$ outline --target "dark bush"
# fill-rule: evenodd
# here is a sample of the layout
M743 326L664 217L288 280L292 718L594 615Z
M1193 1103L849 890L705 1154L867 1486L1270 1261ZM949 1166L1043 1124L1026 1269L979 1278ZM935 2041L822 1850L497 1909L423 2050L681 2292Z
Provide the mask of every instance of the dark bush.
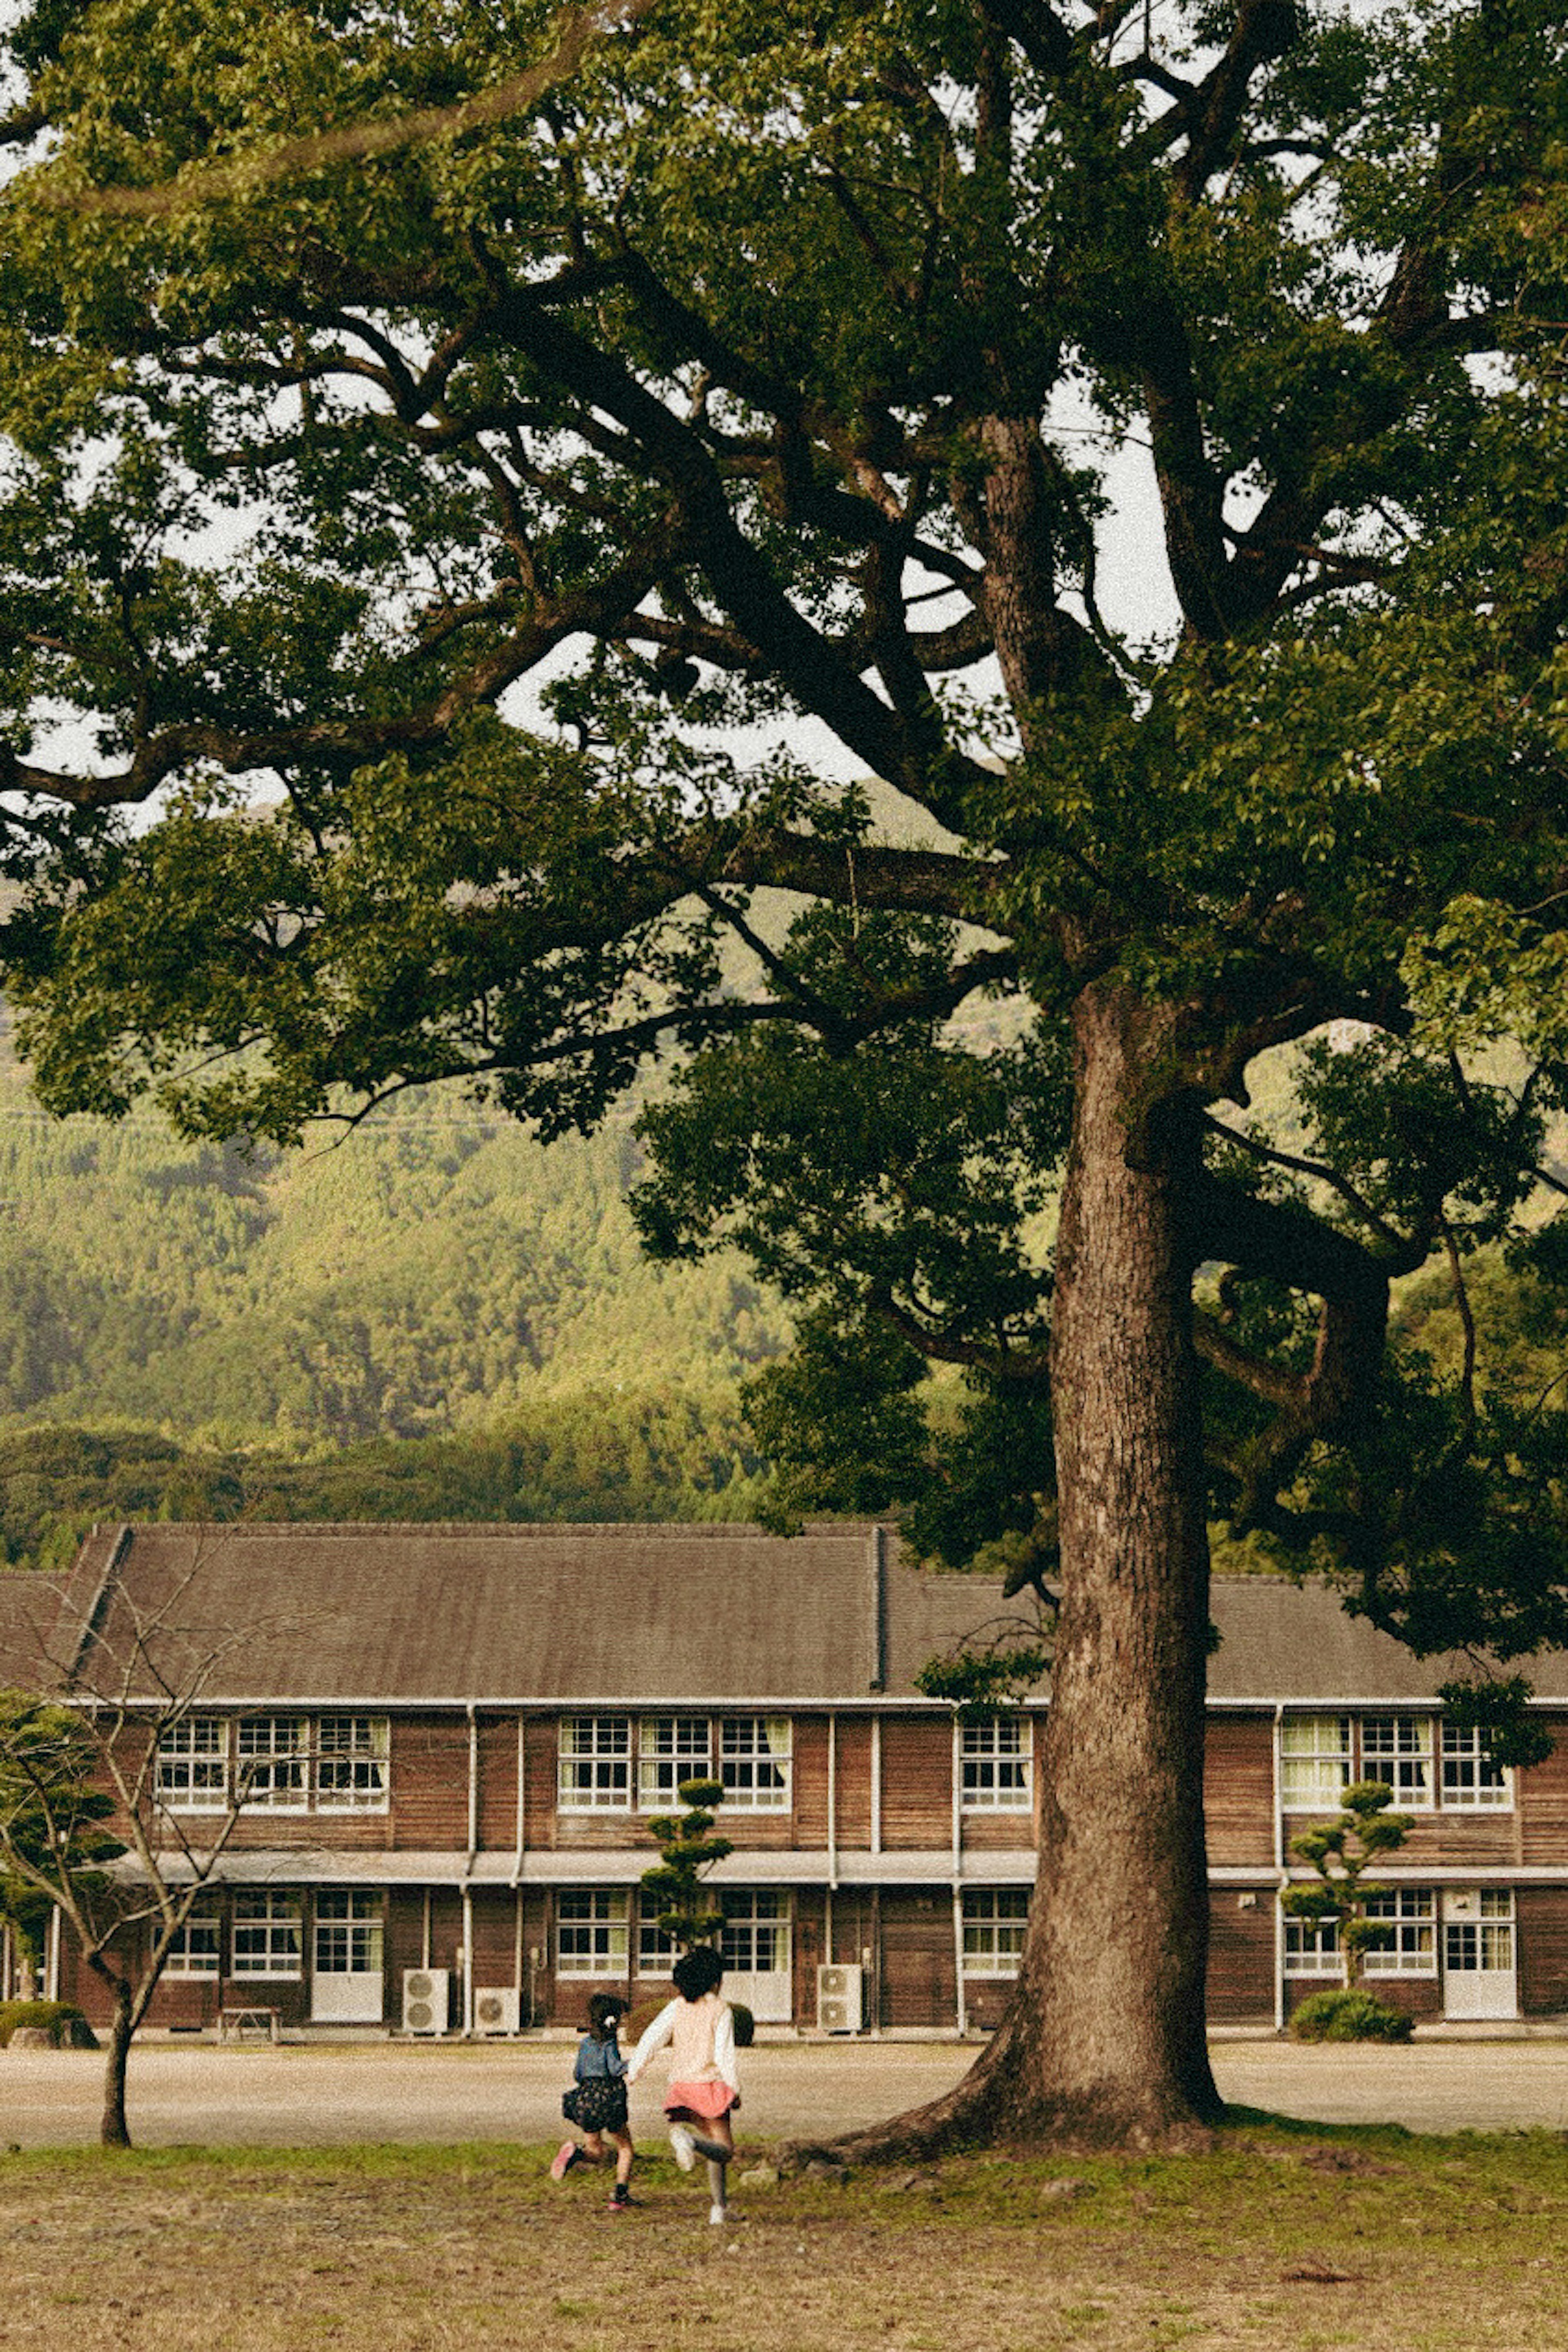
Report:
M1408 2013L1391 2008L1362 1987L1323 1990L1308 1997L1297 2007L1289 2021L1289 2033L1293 2039L1309 2042L1377 2041L1390 2042L1409 2041L1415 2021Z
M42 2000L14 2000L0 2003L0 2049L8 2045L13 2032L19 2027L43 2027L49 2032L56 2047L98 2048L97 2039L80 2010L69 2004Z

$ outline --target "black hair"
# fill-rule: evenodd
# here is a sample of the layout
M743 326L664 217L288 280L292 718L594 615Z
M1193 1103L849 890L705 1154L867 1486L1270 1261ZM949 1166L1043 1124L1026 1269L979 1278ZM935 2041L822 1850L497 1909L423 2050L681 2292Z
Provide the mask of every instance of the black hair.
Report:
M615 1997L604 1994L594 1994L588 2003L588 2031L595 2041L603 2042L613 2038L625 2013L625 2001Z
M716 1990L724 1976L723 1964L720 1955L711 1946L699 1946L681 1955L675 1964L672 1972L673 1982L679 1994L688 2001L695 2001L710 1991Z

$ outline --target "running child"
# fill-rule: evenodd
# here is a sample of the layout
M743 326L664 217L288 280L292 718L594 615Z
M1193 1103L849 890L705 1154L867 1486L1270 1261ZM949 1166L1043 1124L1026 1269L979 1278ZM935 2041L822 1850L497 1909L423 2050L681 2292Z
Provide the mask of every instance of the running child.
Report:
M609 2202L611 2212L624 2212L632 2203L627 2189L634 2158L634 2146L628 2126L626 2062L619 2049L617 2036L626 2004L613 1996L595 1994L588 2003L588 2028L579 2046L574 2068L574 2085L562 2098L563 2115L584 2131L583 2144L569 2138L563 2143L550 2167L552 2177L559 2181L578 2164L597 2164L605 2155L605 2136L613 2143L616 2154L616 2178Z
M701 1945L679 1958L671 1973L677 1994L647 2026L633 2054L626 2080L634 2084L657 2052L669 2044L671 2052L665 2112L671 2124L668 2138L680 2168L690 2171L699 2155L705 2159L710 2193L710 2222L718 2226L727 2220L727 2168L735 2152L731 2115L740 2105L733 2012L718 1992L724 1970L718 1952Z

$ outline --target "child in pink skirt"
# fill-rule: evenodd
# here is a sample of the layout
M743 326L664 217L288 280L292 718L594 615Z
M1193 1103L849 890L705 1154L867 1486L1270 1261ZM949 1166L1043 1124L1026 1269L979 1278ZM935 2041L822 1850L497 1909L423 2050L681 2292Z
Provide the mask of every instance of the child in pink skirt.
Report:
M706 2161L710 2191L710 2223L721 2226L727 2219L727 2168L735 2152L730 2115L740 2104L732 2010L718 1994L724 1969L718 1952L702 1945L680 1956L672 1972L676 1994L643 2033L627 2069L627 2084L635 2084L655 2053L668 2044L671 2050L665 2111L671 2123L669 2137L679 2166L689 2172L700 2154Z

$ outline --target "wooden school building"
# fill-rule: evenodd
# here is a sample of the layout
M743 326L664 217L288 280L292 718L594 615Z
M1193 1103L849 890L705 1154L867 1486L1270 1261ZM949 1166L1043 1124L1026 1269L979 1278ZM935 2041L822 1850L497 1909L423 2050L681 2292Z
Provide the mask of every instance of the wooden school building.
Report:
M772 2028L952 2035L993 2024L1018 1962L1035 1872L1044 1691L1015 1714L969 1727L916 1688L920 1665L1011 1610L994 1583L909 1569L891 1528L829 1526L788 1540L732 1526L152 1526L95 1531L63 1586L16 1574L0 1577L0 1682L63 1691L84 1706L171 1696L153 1780L164 1847L210 1852L239 1792L238 1814L166 1969L151 2023L192 2031L247 2011L295 2029L493 2033L578 2023L593 1990L657 1992L670 1963L638 1884L657 1857L647 1826L689 1777L717 1778L732 1854L714 1871L730 1991ZM1216 1584L1205 1780L1212 1901L1211 2021L1278 2026L1301 1995L1342 1976L1334 1930L1281 1916L1291 1838L1356 1779L1387 1780L1416 1826L1379 1875L1393 1942L1367 1962L1375 1989L1424 2019L1568 2019L1568 1737L1539 1768L1497 1768L1475 1733L1447 1723L1435 1694L1453 1663L1421 1661L1344 1615L1329 1593L1261 1577ZM56 1924L45 1989L100 2015L103 1996ZM1533 1662L1539 1708L1568 1735L1568 1656ZM0 1997L16 1986L16 1955L0 1948Z

